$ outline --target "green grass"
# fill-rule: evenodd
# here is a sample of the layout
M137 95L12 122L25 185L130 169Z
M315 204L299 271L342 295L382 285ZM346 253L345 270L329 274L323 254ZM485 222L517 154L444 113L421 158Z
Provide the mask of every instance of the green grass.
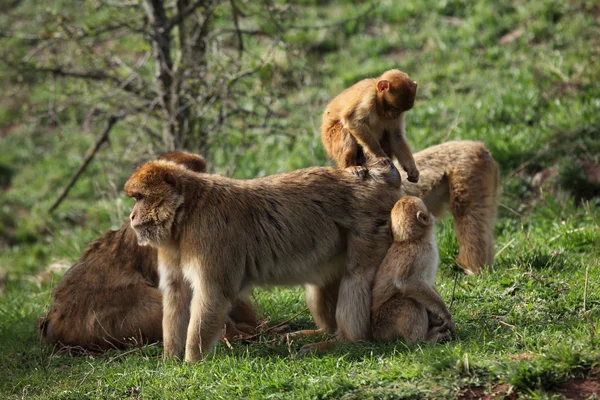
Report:
M239 132L230 132L211 148L212 170L221 174L230 170L232 158L227 150L242 144L247 150L238 154L235 176L244 178L327 163L318 134L320 112L333 95L356 80L397 66L419 81L418 102L408 117L408 136L414 151L451 139L483 139L502 168L503 192L496 231L497 260L493 268L476 277L459 276L454 290L454 261L458 248L450 219L442 220L437 229L441 263L437 286L447 303L454 299L451 310L458 328L457 339L444 344L407 347L402 343L341 345L324 354L297 358L295 353L309 338L282 344L270 335L257 343L222 345L205 361L194 365L161 361L162 349L156 345L96 356L68 356L39 345L34 323L49 303L52 281L39 283L33 278L55 261L75 261L87 243L108 228L118 228L132 205L121 193L122 184L134 166L145 154L145 142L124 157L131 140L132 124L116 125L110 144L101 151L54 215L46 212L103 126L94 124L89 132L80 128L88 109L64 109L53 123L46 114L49 101L63 102L75 93L88 93L81 84L61 80L54 88L51 78L32 82L25 88L11 79L5 86L17 104L1 107L0 132L12 128L6 136L0 135L0 398L332 398L451 398L468 388L494 389L503 385L523 397L547 398L568 379L597 375L600 365L600 219L598 186L582 173L582 163L600 163L600 68L600 11L593 1L383 1L367 19L326 30L295 30L285 39L308 52L298 61L309 78L301 90L293 89L277 106L281 118L276 127L249 141ZM256 290L256 301L264 317L276 324L301 313L289 322L293 329L314 327L306 311L301 289ZM356 14L357 8L350 2L307 2L298 10L308 24L322 24ZM558 167L558 176L540 189L532 185L532 175L549 167ZM116 42L115 52L138 51L140 43ZM500 45L503 35L521 30L514 40ZM69 7L67 2L46 2L49 8ZM32 12L22 6L18 14L25 18Z

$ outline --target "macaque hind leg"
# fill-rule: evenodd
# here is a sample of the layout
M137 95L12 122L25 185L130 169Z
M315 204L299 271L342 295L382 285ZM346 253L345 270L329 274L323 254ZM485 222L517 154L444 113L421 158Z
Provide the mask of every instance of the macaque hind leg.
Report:
M405 281L396 282L397 287L403 296L412 298L424 305L429 310L440 317L443 321L442 327L455 331L455 327L450 314L443 300L437 291L429 285L419 280L405 282Z
M307 305L317 325L323 333L334 333L337 327L336 320L336 306L338 299L339 285L339 281L334 281L336 282L321 287L310 284L305 285L305 294Z
M341 282L336 312L336 317L338 328L338 338L342 341L355 342L361 340L368 340L372 336L370 319L371 307L372 285L375 273L386 253L389 242L387 234L380 237L371 237L363 231L360 235L350 234L348 242L348 251L346 263L346 272Z
M302 357L308 353L316 353L324 351L336 345L339 342L335 339L331 339L325 341L314 343L308 344L301 347L297 354L298 357Z

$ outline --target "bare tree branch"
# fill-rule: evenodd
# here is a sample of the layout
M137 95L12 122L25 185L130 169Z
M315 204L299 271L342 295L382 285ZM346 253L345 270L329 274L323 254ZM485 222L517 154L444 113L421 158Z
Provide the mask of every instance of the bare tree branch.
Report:
M46 37L41 37L43 36L29 34L13 32L5 31L0 31L0 37L9 38L14 38L23 40L36 41L44 40L49 39Z
M238 80L253 74L257 72L264 67L274 51L280 42L280 38L277 38L267 50L261 60L255 67L240 71L229 79L226 86L231 86Z
M50 106L58 120L66 107L80 106L107 110L108 115L121 113L142 118L145 122L138 127L132 119L128 122L137 132L137 137L129 143L130 149L139 138L145 137L154 145L159 134L161 150L188 149L208 151L205 145L222 133L250 129L264 130L264 122L277 111L269 98L280 98L295 81L287 76L298 71L282 72L286 66L280 65L264 74L264 85L256 85L249 77L261 71L279 48L289 56L288 47L281 45L286 30L303 28L288 26L295 14L294 7L265 0L246 2L242 0L125 0L121 2L107 0L96 4L112 17L99 21L92 15L64 10L58 19L52 12L41 16L43 30L33 23L18 26L22 33L0 31L0 37L17 37L22 40L6 40L7 45L20 49L0 52L0 57L15 58L12 63L16 81L19 70L81 80L92 84L63 87L70 96L57 97L57 103ZM131 36L132 53L115 44L114 36ZM143 66L146 61L153 61L153 76L149 76ZM346 20L327 26L315 27L321 29L343 24ZM147 51L138 63L140 51ZM222 134L219 140L227 144Z
M173 28L192 13L199 7L204 5L208 5L212 4L215 0L198 0L186 7L185 9L180 11L177 15L172 18L168 22L165 26L165 29L168 31Z
M55 202L51 206L47 212L52 213L61 203L65 199L73 185L74 185L81 174L89 164L101 146L108 141L108 137L110 132L113 127L120 119L124 118L124 115L111 115L108 120L104 130L97 140L93 147L88 151L84 160L79 168L71 178L69 182Z
M125 79L119 79L121 78L109 74L105 71L97 70L92 70L82 71L65 69L60 66L53 67L43 66L33 66L25 64L20 66L22 70L41 73L49 73L60 76L97 81L109 81L117 85L121 89L136 95L147 101L151 101L152 97L150 93L146 92L140 87L134 84L133 80L129 77ZM15 66L15 64L8 61L7 64Z
M243 54L244 48L243 36L240 30L239 24L238 15L240 12L234 1L235 0L230 0L235 29L238 39L238 48L239 56L240 60Z
M173 61L171 55L171 42L170 31L168 27L169 22L166 13L162 0L144 0L143 5L151 25L151 35L152 47L155 59L156 79L158 84L157 89L160 101L160 104L167 122L163 131L163 142L167 150L173 150L177 147L174 141L176 134L176 129L175 122L173 118L172 106Z

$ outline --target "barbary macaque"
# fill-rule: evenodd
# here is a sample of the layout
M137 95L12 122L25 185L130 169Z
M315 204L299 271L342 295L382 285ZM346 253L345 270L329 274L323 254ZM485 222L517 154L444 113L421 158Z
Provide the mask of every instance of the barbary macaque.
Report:
M419 182L419 173L409 146L406 140L406 112L413 107L417 88L417 83L405 73L393 68L377 78L364 79L341 92L327 106L322 117L321 134L323 144L327 153L337 164L340 168L356 168L356 166L367 166L374 162L383 162L392 164L391 157L395 156L408 175L409 182Z
M48 311L38 322L39 333L44 342L87 351L100 351L132 344L151 343L162 340L162 296L158 288L157 257L156 248L138 246L135 233L126 222L118 231L110 231L90 244L79 259L66 273L52 293L52 303ZM230 318L225 328L225 337L230 341L242 334L251 334L259 323L253 305L246 299L236 299L230 314ZM181 164L192 171L205 172L206 165L202 157L184 152L171 152L159 157Z
M374 338L379 341L391 341L402 337L408 345L425 340L432 343L448 339L455 330L455 326L444 302L434 286L437 273L439 259L434 230L435 219L421 199L411 196L404 196L397 202L391 212L390 226L394 240L376 274L373 286L371 319ZM430 326L428 312L441 319L442 324L438 326Z
M160 284L163 295L163 333L165 357L180 357L185 353L185 361L196 361L213 348L233 301L255 285L290 285L303 284L307 286L307 303L319 327L330 332L337 331L338 340L352 342L371 339L370 314L372 279L391 242L388 230L389 211L401 194L399 190L372 177L392 175L392 168L370 170L366 179L360 180L347 170L324 167L309 168L252 180L239 180L206 174L196 174L170 161L151 161L138 168L125 184L125 195L137 199L129 218L140 244L157 247Z
M459 248L457 262L467 274L477 274L484 265L491 266L494 258L494 231L499 193L499 167L482 142L474 141L451 141L423 150L415 155L416 164L421 172L418 184L403 181L402 187L404 194L421 197L436 218L442 217L447 203L453 217Z

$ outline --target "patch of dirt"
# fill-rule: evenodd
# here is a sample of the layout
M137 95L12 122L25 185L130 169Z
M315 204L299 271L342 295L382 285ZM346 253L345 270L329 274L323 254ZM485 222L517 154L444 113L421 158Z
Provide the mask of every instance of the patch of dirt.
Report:
M554 392L561 395L566 399L581 400L593 398L600 398L600 376L596 375L581 379L570 379L557 387Z
M480 399L485 400L501 399L508 400L513 400L518 399L518 395L512 388L509 384L501 384L494 386L488 393L484 387L478 386L467 387L457 394L456 399L472 400L476 400Z

